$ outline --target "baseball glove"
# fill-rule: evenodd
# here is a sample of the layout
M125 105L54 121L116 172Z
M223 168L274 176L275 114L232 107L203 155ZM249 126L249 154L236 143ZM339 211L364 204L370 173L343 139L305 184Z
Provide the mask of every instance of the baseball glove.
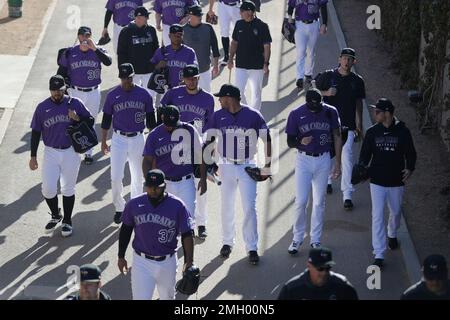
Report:
M111 39L109 35L110 34L106 34L105 36L100 38L97 44L97 45L102 46L106 45L107 44L111 41Z
M212 25L216 25L218 22L218 16L214 14L212 15L207 14L206 18L206 22L212 24Z
M184 271L182 279L179 280L176 284L176 290L181 293L187 295L191 295L197 292L199 286L200 276L200 271L198 267L194 265Z
M361 164L355 164L353 167L352 171L351 182L354 185L359 184L357 183L363 182L369 178L368 169L367 167Z
M206 165L207 174L208 173L213 174L217 172L218 171L218 167L216 163L214 163L210 165ZM196 164L194 164L194 174L195 178L200 178L200 165Z
M272 179L271 175L265 175L263 176L261 172L261 169L256 167L245 167L245 170L250 177L257 182L265 181L266 180L270 178L271 179Z

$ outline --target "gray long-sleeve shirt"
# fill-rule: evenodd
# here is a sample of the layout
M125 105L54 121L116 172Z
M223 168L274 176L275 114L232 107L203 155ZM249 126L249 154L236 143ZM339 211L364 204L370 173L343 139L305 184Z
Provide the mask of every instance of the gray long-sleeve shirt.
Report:
M184 44L190 47L195 51L199 65L199 69L200 73L206 72L210 69L211 61L211 50L213 57L219 57L220 55L218 47L218 43L216 35L213 28L210 24L203 23L196 27L193 27L188 24L184 25Z

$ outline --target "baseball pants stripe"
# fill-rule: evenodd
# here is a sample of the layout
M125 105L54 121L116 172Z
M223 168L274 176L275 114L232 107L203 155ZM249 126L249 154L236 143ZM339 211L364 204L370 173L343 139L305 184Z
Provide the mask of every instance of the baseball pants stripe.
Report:
M124 27L117 25L119 24L114 23L113 32L113 46L114 52L117 56L118 40L119 36L121 31Z
M307 206L311 188L312 187L312 208L310 238L310 243L320 242L323 225L323 219L325 208L326 191L328 174L330 169L331 161L329 153L326 153L321 156L317 157L308 156L302 153L298 152L296 158L295 178L296 182L296 192L294 218L293 231L293 240L299 242L303 242L306 228L307 216Z
M207 193L200 195L200 191L198 189L196 192L195 220L197 226L206 226L207 220L207 213L206 209L207 199ZM195 187L197 188L200 179L195 178Z
M261 110L261 100L264 71L261 69L250 69L236 68L236 85L240 90L242 98L242 102L257 110ZM251 103L246 99L245 90L248 82L251 90Z
M320 26L318 20L310 24L306 24L300 21L296 21L296 30L294 35L295 39L296 48L297 56L297 79L303 79L305 75L313 75L313 71L315 63L315 55L316 45L319 33Z
M131 273L132 292L133 300L151 300L156 286L161 300L175 300L175 290L177 267L177 261L176 254L160 262L147 259L138 255L134 251Z
M397 232L400 226L401 216L401 208L404 190L404 186L394 187L385 187L370 183L370 188L372 204L372 239L373 253L376 258L384 259L384 254L387 248L386 229L384 221L384 217L385 205L387 204L389 209L388 232L388 237L393 238L397 238Z
M241 19L239 6L232 6L226 5L219 1L218 8L218 19L220 27L220 31L221 37L230 37L230 31L233 31L236 22Z
M196 189L194 179L190 177L190 179L178 181L179 182L166 181L166 190L170 193L181 199L184 203L187 209L191 216L195 220L196 195Z
M128 161L131 179L131 198L134 198L143 193L142 163L142 154L144 149L145 141L144 136L140 134L134 137L126 137L114 132L112 136L111 149L111 182L113 203L116 211L123 212L125 205L125 201L123 197L123 182L125 166L126 162Z
M208 70L202 73L200 73L199 82L199 87L203 89L203 90L207 92L211 92L211 86L212 78L211 69L208 69Z

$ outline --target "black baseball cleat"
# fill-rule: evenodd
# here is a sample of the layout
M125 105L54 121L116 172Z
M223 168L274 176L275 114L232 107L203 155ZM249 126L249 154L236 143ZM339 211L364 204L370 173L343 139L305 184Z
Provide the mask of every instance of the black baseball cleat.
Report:
M388 247L390 250L394 250L398 248L398 242L397 238L389 238L388 236Z
M258 251L251 250L253 251L249 251L248 255L249 259L249 263L253 265L257 265L259 261L259 256L257 252Z
M220 251L220 253L221 257L226 258L228 258L232 250L231 246L227 245L223 245L223 246Z
M304 83L305 81L305 86L310 87L312 82L312 76L308 75L305 75L305 79Z
M45 231L48 235L48 233L52 233L55 229L57 225L62 219L63 217L60 212L61 212L61 209L59 207L58 215L56 216L54 216L50 213L49 213L52 217L45 227Z
M114 223L119 224L123 221L121 219L122 215L122 212L116 212L114 216Z
M85 155L84 162L84 164L89 165L93 163L94 161L93 157L91 156Z
M230 57L226 56L221 60L220 65L226 66L228 63L229 58Z
M72 235L73 229L71 225L72 224L66 223L62 223L61 234L64 237L68 237Z
M304 86L303 79L298 79L296 82L296 86L299 91L301 91L302 90Z
M344 209L348 211L351 211L352 210L354 206L352 202L352 200L348 199L344 201Z
M207 236L206 227L204 226L199 226L198 229L198 238L199 238L204 240Z
M372 264L373 265L378 266L381 270L383 266L384 259L378 258L376 258Z
M333 192L332 184L328 184L327 187L326 191L328 195L329 194L332 194Z

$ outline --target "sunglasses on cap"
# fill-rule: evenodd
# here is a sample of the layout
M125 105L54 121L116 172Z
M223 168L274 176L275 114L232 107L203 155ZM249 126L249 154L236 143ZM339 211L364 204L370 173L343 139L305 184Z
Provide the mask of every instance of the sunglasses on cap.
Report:
M323 267L315 267L316 270L320 272L322 272L327 271L327 272L331 270L331 266L325 266Z

